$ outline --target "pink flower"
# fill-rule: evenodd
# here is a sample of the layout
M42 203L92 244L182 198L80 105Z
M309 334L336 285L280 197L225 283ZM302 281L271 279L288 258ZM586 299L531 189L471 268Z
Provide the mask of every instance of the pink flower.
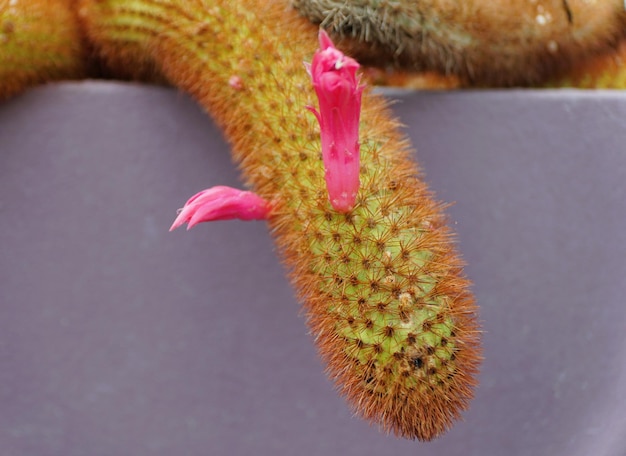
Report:
M188 222L187 230L191 228L197 224L203 222L234 219L249 220L257 220L266 219L269 211L269 203L254 193L224 186L217 186L202 191L191 197L180 211L169 231L171 231Z
M323 162L325 169L325 178L331 204L336 211L347 212L353 208L360 183L359 178L359 139L358 134L361 105L361 97L364 87L360 82L360 77L356 74L359 67L358 63L335 48L326 31L320 30L319 35L320 48L315 54L311 64L305 64L310 75L319 101L319 112L311 107L306 107L316 115L320 126Z

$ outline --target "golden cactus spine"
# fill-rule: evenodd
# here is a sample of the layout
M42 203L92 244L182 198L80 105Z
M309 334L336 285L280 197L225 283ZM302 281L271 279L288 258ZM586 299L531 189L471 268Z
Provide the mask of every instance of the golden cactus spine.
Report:
M444 221L441 205L434 202L409 157L408 145L379 98L366 94L361 126L362 184L355 208L347 215L332 211L325 189L317 123L304 106L316 104L313 90L301 62L310 61L316 45L316 29L281 4L269 8L264 2L237 1L87 0L80 3L88 34L105 58L115 64L125 60L129 43L143 61L152 61L172 83L191 93L222 126L248 183L262 196L276 205L269 221L296 288L306 307L310 327L333 380L358 413L401 436L428 440L447 430L471 400L480 354L476 309Z

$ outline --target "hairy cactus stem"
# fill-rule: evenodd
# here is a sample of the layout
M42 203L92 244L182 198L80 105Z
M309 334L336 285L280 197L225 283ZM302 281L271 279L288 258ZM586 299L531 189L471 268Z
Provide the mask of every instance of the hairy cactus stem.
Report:
M274 203L268 219L293 282L306 309L308 321L330 376L357 412L388 430L408 438L430 439L445 431L468 405L476 379L480 353L475 304L444 221L441 205L435 202L420 177L420 171L411 160L409 145L380 98L364 92L360 125L361 185L353 209L345 214L335 211L330 205L324 183L319 126L305 108L315 104L315 93L301 62L310 61L316 48L317 29L280 2L271 3L248 1L81 0L81 11L86 30L105 58L115 66L128 59L129 53L144 62L152 62L172 83L193 95L223 128L247 182L263 198Z

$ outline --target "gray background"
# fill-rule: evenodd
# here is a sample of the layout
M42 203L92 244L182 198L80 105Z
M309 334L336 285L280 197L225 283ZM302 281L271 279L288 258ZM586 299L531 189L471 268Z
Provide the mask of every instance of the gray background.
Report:
M394 107L415 144L427 178L440 199L455 203L449 210L481 309L486 357L476 398L463 421L434 443L418 443L390 438L352 415L326 378L264 223L222 222L167 233L176 211L192 193L215 184L241 186L219 131L192 101L174 90L118 83L84 82L38 88L0 105L0 456L152 455L387 455L625 456L626 452L626 130L626 96L621 92L527 91L402 94Z

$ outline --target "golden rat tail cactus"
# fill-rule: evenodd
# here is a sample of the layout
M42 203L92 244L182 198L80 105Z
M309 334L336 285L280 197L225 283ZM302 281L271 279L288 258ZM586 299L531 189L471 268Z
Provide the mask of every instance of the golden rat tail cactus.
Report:
M358 413L400 436L430 440L450 427L471 400L480 354L476 309L439 204L434 202L409 155L408 145L381 99L365 92L360 124L360 186L352 208L340 213L330 205L326 186L319 126L306 107L316 106L314 88L302 64L314 57L316 29L283 5L262 8L261 3L248 1L82 0L80 10L90 38L100 46L100 54L114 64L127 59L129 46L139 59L153 62L171 82L194 95L223 128L247 181L262 198L273 203L268 219L294 284L305 305L311 330L333 380Z
M623 0L606 0L600 1L568 0L516 1L507 0L463 1L431 0L398 0L391 2L376 0L349 2L342 0L291 0L292 4L306 17L330 31L352 49L356 56L378 64L391 62L417 70L434 70L442 74L459 76L464 84L497 85L524 85L541 83L550 77L567 72L586 58L613 51L619 40L626 36L626 8Z

